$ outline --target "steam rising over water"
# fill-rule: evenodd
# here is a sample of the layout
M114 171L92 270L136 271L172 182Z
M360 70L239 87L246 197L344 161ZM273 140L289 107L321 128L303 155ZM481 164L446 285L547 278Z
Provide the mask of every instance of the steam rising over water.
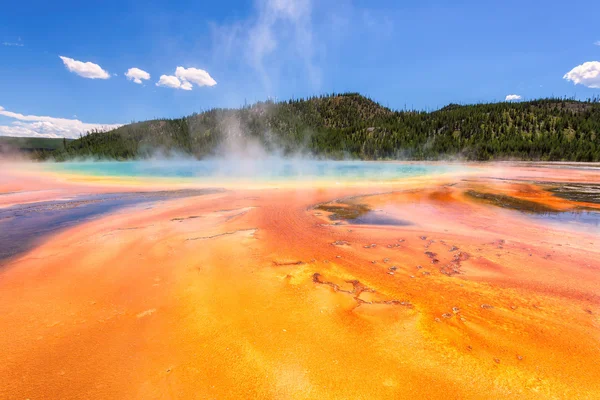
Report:
M408 177L442 173L459 168L458 166L419 164L407 164L392 162L332 161L322 161L299 159L283 159L275 157L268 157L260 160L245 160L219 159L198 161L192 160L131 161L125 162L104 161L94 162L71 162L50 164L50 168L58 172L101 176L128 177L196 178L203 179L217 178L228 180L243 179L262 180L326 180L330 179L357 180L393 180Z

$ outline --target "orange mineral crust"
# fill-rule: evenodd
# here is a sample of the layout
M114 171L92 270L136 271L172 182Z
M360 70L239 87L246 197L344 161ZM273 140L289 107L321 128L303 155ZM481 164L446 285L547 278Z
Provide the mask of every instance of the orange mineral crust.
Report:
M594 213L600 206L589 197L560 192L557 181L598 184L595 174L573 170L532 167L479 167L478 172L374 185L289 186L258 188L243 187L128 206L42 237L33 248L0 261L0 399L436 399L478 399L501 398L536 399L599 399L600 393L600 238L599 225L573 226L551 220L565 212ZM86 192L85 182L53 181L43 194L29 195L37 178L30 182L5 179L4 186L15 191L1 207ZM123 192L123 188L90 185L88 193Z

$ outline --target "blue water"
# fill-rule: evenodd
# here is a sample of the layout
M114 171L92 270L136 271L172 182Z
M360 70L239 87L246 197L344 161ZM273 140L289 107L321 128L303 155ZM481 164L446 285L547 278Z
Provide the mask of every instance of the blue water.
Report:
M45 237L64 229L112 212L116 210L140 204L185 197L198 196L211 193L215 193L218 189L208 189L206 190L184 190L135 193L114 193L97 195L81 196L68 200L52 201L46 201L16 205L0 209L0 266L5 259L34 247L38 241Z
M294 160L272 159L267 158L262 160L209 160L199 161L193 160L177 161L173 160L149 161L134 161L120 162L110 161L88 162L70 162L49 164L50 168L56 171L69 173L100 176L121 177L154 177L177 178L218 178L223 179L282 180L298 179L303 180L337 179L344 180L392 180L407 177L442 173L461 168L457 166L420 164L407 164L387 162L335 161Z
M581 211L569 211L552 213L532 214L527 214L528 217L536 220L564 226L570 226L575 228L582 227L592 229L596 232L600 232L600 212L580 210Z

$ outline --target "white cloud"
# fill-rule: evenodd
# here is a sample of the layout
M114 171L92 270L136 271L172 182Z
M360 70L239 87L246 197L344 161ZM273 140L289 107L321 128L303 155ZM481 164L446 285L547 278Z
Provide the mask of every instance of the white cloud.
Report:
M505 97L505 101L518 101L522 99L522 96L520 95L514 94L510 94Z
M597 46L600 46L600 40L598 42L597 40L594 44Z
M141 84L143 83L142 80L149 80L151 75L147 72L138 68L133 67L135 68L129 68L125 75L128 79L128 80L132 80L134 83Z
M211 77L207 71L201 69L178 67L176 69L175 75L162 75L156 85L157 86L161 86L185 90L189 91L193 89L193 84L200 86L213 86L218 83Z
M198 86L213 86L218 83L211 77L207 71L201 69L191 68L185 68L180 66L176 68L176 76L180 79L187 82L196 84Z
M104 70L98 65L94 63L90 62L83 62L75 60L74 59L62 56L59 56L68 70L82 77L92 79L106 79L110 78L110 74Z
M577 66L563 76L563 79L571 81L575 84L580 84L585 86L589 88L596 88L600 89L600 62L596 61L590 61Z
M188 81L183 83L175 76L169 75L161 75L159 80L156 84L156 86L170 87L171 88L186 90L191 90L192 88Z
M121 124L109 124L85 123L76 119L57 118L45 116L25 115L9 111L0 106L0 116L8 117L15 120L9 125L0 125L0 136L42 137L59 138L76 138L81 134L94 130L107 131L123 125Z
M158 82L157 81L156 86L161 86L175 88L180 88L181 84L180 80L177 77L173 76L165 75L161 75Z

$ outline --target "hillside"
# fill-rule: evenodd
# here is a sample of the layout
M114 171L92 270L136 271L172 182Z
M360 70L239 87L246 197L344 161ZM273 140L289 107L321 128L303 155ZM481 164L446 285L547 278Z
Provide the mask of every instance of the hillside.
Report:
M68 143L67 148L54 150L50 155L58 161L76 157L97 157L123 159L150 156L158 150L180 152L200 158L228 151L243 151L250 143L258 143L268 150L288 154L305 153L328 158L353 157L363 159L442 159L448 157L459 157L471 160L487 160L510 159L537 160L600 161L600 102L596 100L585 102L557 99L546 99L527 102L462 105L451 104L435 112L393 111L359 94L351 93L280 102L262 102L238 109L215 109L184 118L155 120L130 124L108 132L94 132Z
M22 137L18 137L0 136L0 154L7 154L24 153L39 158L47 156L55 150L64 148L64 143L70 141L70 139L50 138Z

